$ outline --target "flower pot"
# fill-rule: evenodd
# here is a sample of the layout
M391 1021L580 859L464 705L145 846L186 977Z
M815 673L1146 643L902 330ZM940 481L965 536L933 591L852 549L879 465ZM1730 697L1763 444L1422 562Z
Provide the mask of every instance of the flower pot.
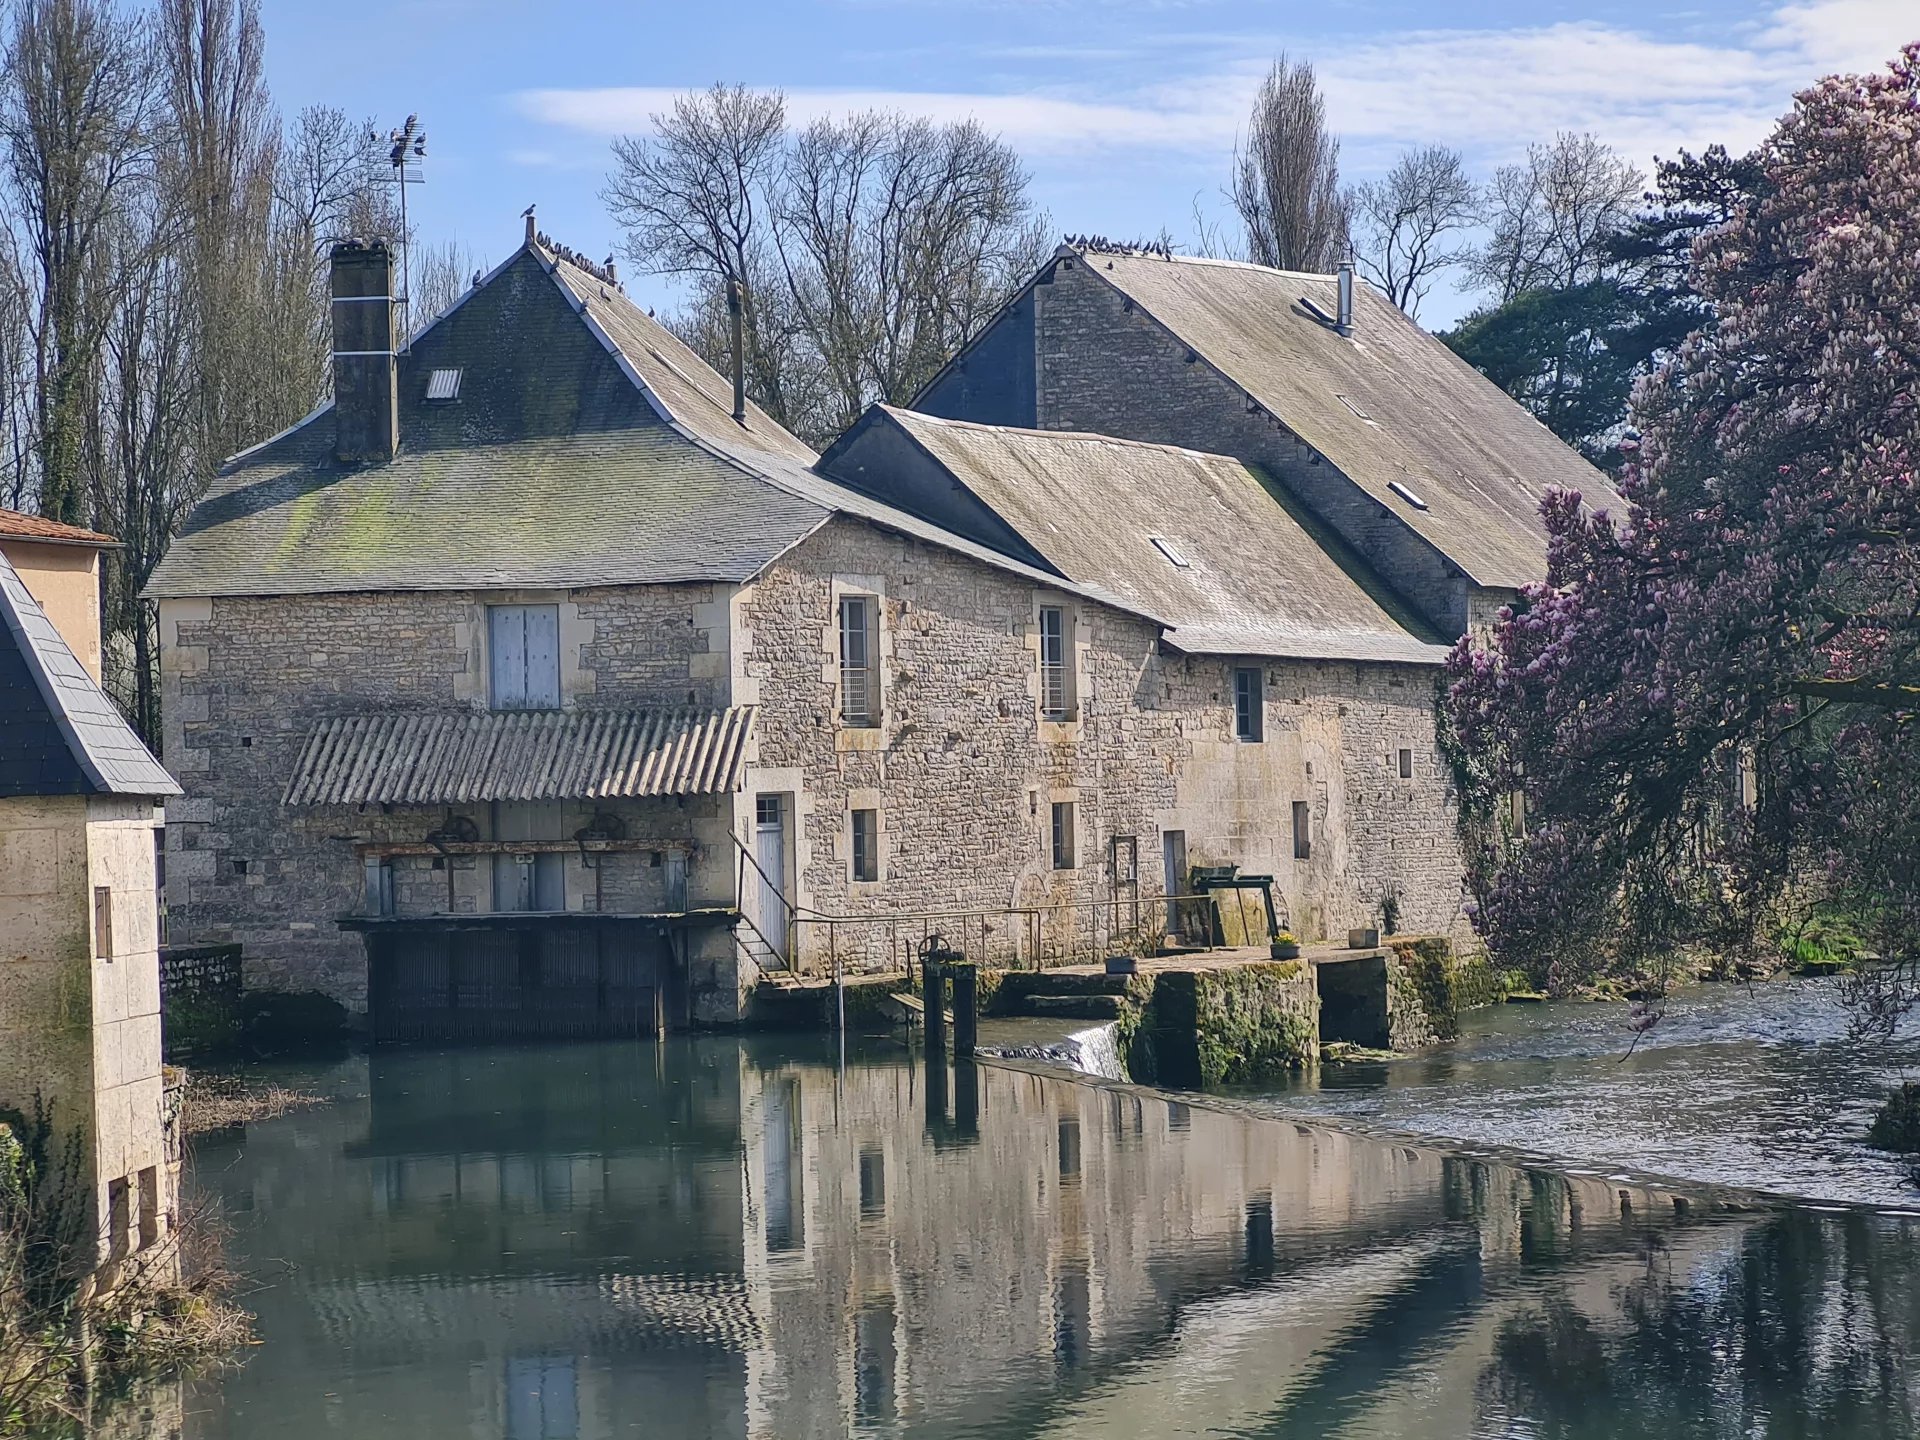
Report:
M1105 958L1105 973L1109 975L1132 975L1137 973L1137 958L1131 955L1111 955Z
M1272 959L1279 960L1297 959L1301 952L1299 943L1295 941L1273 941L1270 946L1270 954Z
M1358 927L1349 929L1347 936L1347 949L1364 949L1377 948L1380 944L1381 937L1379 929L1370 927Z

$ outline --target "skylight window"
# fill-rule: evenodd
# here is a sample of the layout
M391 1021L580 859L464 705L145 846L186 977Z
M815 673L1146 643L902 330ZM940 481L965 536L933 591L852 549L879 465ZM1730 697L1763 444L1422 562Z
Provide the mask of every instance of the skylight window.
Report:
M1372 418L1361 406L1348 396L1344 394L1337 394L1336 398L1354 414L1359 418L1371 425L1375 423Z
M1425 511L1429 508L1427 503L1413 490L1398 480L1391 480L1388 487L1397 495L1418 510Z
M1169 539L1157 535L1148 536L1151 542L1170 563L1180 568L1189 568L1189 562Z
M462 372L459 368L439 368L431 372L426 394L426 399L430 401L450 401L456 399L459 391Z

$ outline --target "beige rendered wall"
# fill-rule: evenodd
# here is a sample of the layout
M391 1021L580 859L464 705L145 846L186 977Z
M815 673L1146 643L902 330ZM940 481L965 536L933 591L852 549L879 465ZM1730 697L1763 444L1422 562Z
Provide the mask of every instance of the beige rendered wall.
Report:
M97 797L89 802L87 921L91 925L96 891L109 890L111 911L111 956L91 961L93 1088L95 1172L103 1254L113 1254L115 1237L110 1233L109 1186L122 1178L128 1182L128 1235L120 1238L127 1253L138 1249L143 1183L154 1188L147 1201L159 1210L157 1236L170 1229L175 1184L168 1170L164 1138L155 841L159 812L151 802L117 797Z
M147 1171L159 1239L170 1227L177 1182L164 1154L154 844L158 813L150 801L72 796L0 798L0 1108L31 1117L37 1097L50 1106L59 1144L77 1126L84 1135L102 1258L115 1254L109 1198L115 1181L127 1180L125 1251L139 1248L142 1176ZM111 893L112 958L95 958L94 888L106 887Z
M92 1075L89 880L86 800L83 796L0 798L0 1108L32 1116L37 1091L52 1107L56 1125L89 1120Z
M38 543L13 539L0 540L0 549L71 649L98 684L102 677L101 633L99 591L99 550L92 546Z

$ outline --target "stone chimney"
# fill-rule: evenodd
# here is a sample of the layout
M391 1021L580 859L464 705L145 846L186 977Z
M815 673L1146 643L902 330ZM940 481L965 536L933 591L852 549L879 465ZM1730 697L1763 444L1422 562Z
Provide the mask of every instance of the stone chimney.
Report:
M334 404L337 458L345 463L380 462L392 459L398 447L397 386L391 256L385 239L343 241L333 246L330 254L332 311Z
M1353 325L1354 285L1355 275L1353 262L1349 259L1340 262L1337 274L1337 302L1336 329L1338 334L1346 336L1351 334Z

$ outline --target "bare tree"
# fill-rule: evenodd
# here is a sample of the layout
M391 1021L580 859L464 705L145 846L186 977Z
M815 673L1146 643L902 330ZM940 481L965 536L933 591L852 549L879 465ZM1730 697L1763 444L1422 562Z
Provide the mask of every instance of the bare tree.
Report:
M1600 277L1609 265L1607 240L1631 223L1645 176L1592 134L1561 133L1551 143L1530 146L1526 163L1500 168L1487 192L1485 217L1492 236L1471 260L1474 274L1502 304L1530 289L1568 289Z
M163 112L145 19L124 17L103 0L25 0L13 11L0 130L16 228L35 291L28 317L34 345L36 485L41 512L68 523L87 523L92 516L82 455L95 368L112 309L117 276L102 262L107 233L153 179L153 157Z
M909 398L1045 259L1046 228L1027 196L1028 177L1012 149L973 122L943 125L882 111L818 120L795 135L786 128L780 96L724 87L680 98L647 138L621 139L605 198L628 232L626 252L641 268L693 279L692 303L671 323L693 348L719 367L728 363L723 287L736 278L746 285L745 358L750 391L773 417L815 443L833 437L871 401Z
M707 91L679 95L668 113L653 116L652 137L619 137L613 144L616 166L602 195L614 218L628 231L625 252L642 270L692 277L703 291L724 291L729 282L741 281L748 297L743 316L747 368L757 400L779 420L787 417L782 368L772 363L774 344L760 313L764 287L753 283L769 267L768 192L783 164L786 127L783 95L717 84Z
M830 397L827 408L808 420L816 439L837 434L873 400L910 398L1036 268L1048 250L1045 232L1026 197L1027 177L1014 152L973 122L939 126L926 119L870 112L809 125L792 147L776 203L775 243L781 259L787 306L813 343Z
M454 239L439 243L408 247L408 262L411 275L407 283L408 307L407 323L411 333L417 335L447 309L469 288L473 276L482 267L474 253Z
M1431 144L1406 151L1383 179L1358 184L1348 194L1357 267L1403 310L1414 317L1436 276L1465 261L1471 252L1459 241L1464 231L1478 220L1479 193L1456 150Z
M1310 63L1291 63L1283 53L1275 62L1257 94L1246 135L1235 151L1230 197L1245 230L1247 255L1253 262L1281 269L1325 273L1345 257L1348 240L1348 216L1338 177L1338 141L1326 127L1325 105Z

